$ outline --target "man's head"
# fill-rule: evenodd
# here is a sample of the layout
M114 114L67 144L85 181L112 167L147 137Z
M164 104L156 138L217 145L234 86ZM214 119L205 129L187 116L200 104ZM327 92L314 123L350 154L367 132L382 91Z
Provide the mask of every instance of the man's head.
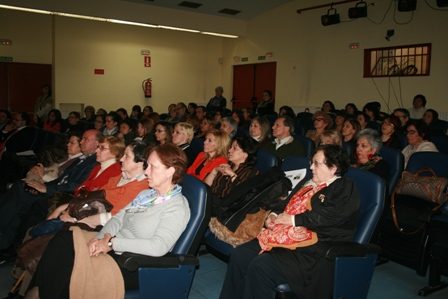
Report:
M426 106L426 103L427 101L425 96L421 94L417 94L413 99L413 107L416 109L422 108Z
M89 155L95 153L99 143L98 141L100 136L100 132L97 130L91 129L93 130L89 130L85 131L82 137L80 144L82 153L86 155Z
M272 128L272 135L276 138L282 139L290 136L293 135L294 131L294 121L288 116L282 116L278 118L277 118Z

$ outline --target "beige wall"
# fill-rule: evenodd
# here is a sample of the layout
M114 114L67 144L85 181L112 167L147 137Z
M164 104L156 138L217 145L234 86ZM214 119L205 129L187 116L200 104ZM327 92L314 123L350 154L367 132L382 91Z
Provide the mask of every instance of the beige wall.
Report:
M398 25L393 22L393 8L389 13L382 24L374 24L366 18L324 27L320 23L320 17L327 9L320 9L297 14L296 9L328 1L297 0L274 9L248 22L246 35L236 40L211 37L195 34L104 23L59 17L55 17L55 94L57 103L80 102L110 109L114 109L123 106L129 109L134 104L151 104L159 111L164 111L170 102L183 101L206 102L216 85L223 84L226 98L231 99L232 79L232 67L235 63L234 57L249 57L248 63L256 63L257 56L272 52L274 56L265 61L277 61L277 83L276 106L290 105L296 108L306 106L320 106L323 100L331 99L340 107L351 100L361 107L367 100L381 100L386 111L388 103L392 109L398 106L393 91L402 99L406 107L410 107L412 97L419 92L425 94L429 102L428 106L443 111L448 111L446 102L448 70L448 40L444 31L448 26L447 12L430 10L425 3L419 3L412 21L406 25ZM13 47L0 47L0 56L14 56L15 61L45 63L51 63L52 58L51 37L51 17L26 13L0 10L0 36L13 39ZM432 42L431 75L427 77L405 78L379 78L374 80L362 77L363 63L363 49L425 42ZM377 22L381 20L390 1L377 1L373 7L369 7L369 18ZM148 101L143 98L140 82L147 77L153 78L153 98ZM140 49L150 49L153 66L149 69L143 67L143 58L140 54ZM343 21L348 20L347 11L352 4L336 6ZM396 13L396 19L400 22L409 21L411 13ZM389 42L384 39L386 29L395 29L395 35ZM106 71L104 76L93 75L93 68L102 68ZM353 42L360 43L360 49L350 50L348 45ZM221 56L223 63L218 62Z
M377 25L364 18L325 27L320 24L320 16L326 13L326 9L318 9L297 14L295 10L329 1L305 1L301 0L287 4L263 14L249 22L247 37L234 41L225 41L227 66L229 70L234 56L249 57L249 63L255 63L258 56L270 52L275 53L271 60L277 61L277 86L276 102L277 108L286 104L294 107L305 106L320 106L324 100L331 99L339 108L350 100L362 107L365 101L376 99L382 101L385 110L387 101L392 109L398 105L392 92L388 97L388 78L371 79L363 77L363 48L371 48L432 42L431 75L426 77L404 78L394 78L390 80L391 85L401 97L406 107L411 106L412 97L418 93L426 94L429 106L444 111L448 111L447 99L448 89L447 79L448 75L448 40L446 30L448 26L448 12L429 9L426 4L420 1L411 23L406 25L393 24L393 8L389 13L382 24ZM382 18L390 1L375 1L375 6L369 8L369 17L379 23ZM336 6L343 21L349 20L347 11L353 4ZM410 19L411 13L397 13L396 17L399 22L404 22ZM388 43L384 38L387 29L395 29L395 34ZM360 42L360 49L350 50L348 45L353 42ZM384 98L384 103L376 89L374 83L378 85L380 91Z

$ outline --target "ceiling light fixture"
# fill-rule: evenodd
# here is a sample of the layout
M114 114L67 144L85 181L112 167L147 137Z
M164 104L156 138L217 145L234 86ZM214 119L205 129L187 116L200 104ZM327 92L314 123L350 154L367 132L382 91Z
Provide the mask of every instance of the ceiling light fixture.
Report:
M110 19L99 17L90 16L58 12L54 12L42 10L27 8L5 5L0 4L0 8L14 10L36 13L53 15L67 17L90 20L113 23L118 24L138 26L152 28L164 29L178 31L188 32L193 33L197 33L221 37L230 38L238 38L239 36L235 35L225 34L210 32L202 32L198 30L169 26L144 23L128 21L116 19Z

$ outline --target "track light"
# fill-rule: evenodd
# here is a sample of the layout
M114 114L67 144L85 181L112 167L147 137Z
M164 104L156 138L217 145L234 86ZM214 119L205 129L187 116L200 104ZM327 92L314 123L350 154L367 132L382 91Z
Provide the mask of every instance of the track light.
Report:
M336 9L332 8L328 9L328 10L326 15L322 15L321 18L321 22L323 26L326 26L340 23L340 15L338 14Z
M349 8L348 13L350 19L354 19L358 18L367 17L367 3L363 1L359 1L354 7Z

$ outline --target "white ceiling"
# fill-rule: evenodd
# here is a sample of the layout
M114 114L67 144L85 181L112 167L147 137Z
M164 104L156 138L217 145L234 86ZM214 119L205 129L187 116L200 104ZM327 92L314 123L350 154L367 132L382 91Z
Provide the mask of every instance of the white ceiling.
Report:
M132 2L144 4L151 6L157 6L205 14L239 19L244 20L248 20L262 13L270 10L285 3L293 1L291 0L120 0L127 2ZM179 6L179 3L186 1L201 4L198 8L192 8ZM240 13L233 15L225 14L218 12L223 9L230 9L240 11Z

